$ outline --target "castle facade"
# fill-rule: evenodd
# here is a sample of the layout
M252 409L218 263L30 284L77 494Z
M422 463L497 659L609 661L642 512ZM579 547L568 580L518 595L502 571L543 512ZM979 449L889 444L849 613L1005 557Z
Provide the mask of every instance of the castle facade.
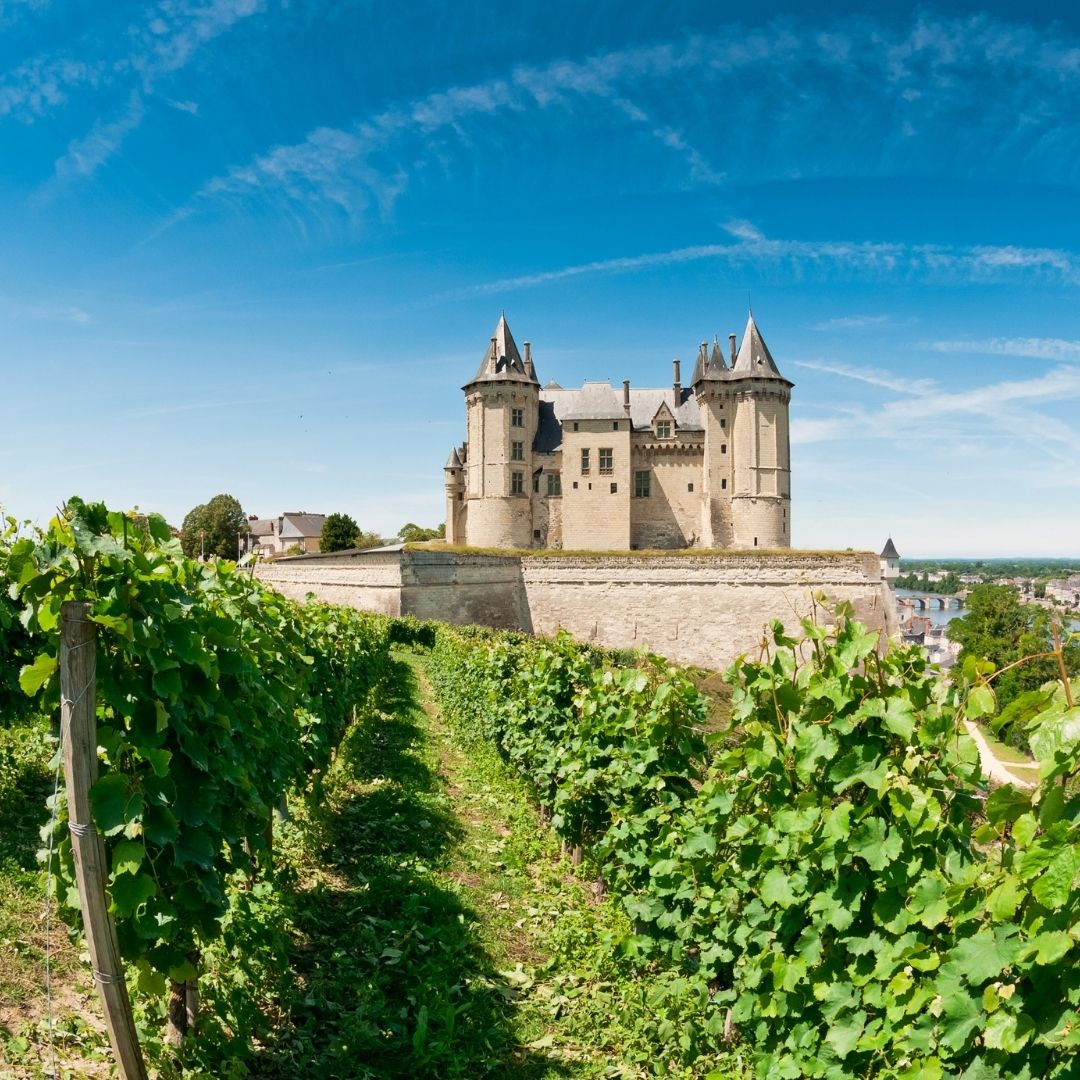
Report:
M789 548L790 544L790 459L788 408L793 384L781 375L751 314L739 346L731 333L727 359L718 344L701 344L689 386L682 386L679 360L674 361L672 385L658 388L613 387L609 382L585 382L580 389L565 389L552 381L541 388L528 341L520 352L503 315L476 374L464 387L467 415L467 442L452 451L444 469L447 543L473 547L607 550L698 548L717 549Z

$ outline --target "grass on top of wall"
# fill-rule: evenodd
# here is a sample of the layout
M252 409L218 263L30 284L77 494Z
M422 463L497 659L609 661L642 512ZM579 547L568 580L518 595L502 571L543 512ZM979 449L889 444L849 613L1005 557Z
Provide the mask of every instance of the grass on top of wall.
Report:
M870 556L878 558L875 553L853 549L831 550L750 548L746 549L708 549L694 548L672 549L624 549L602 550L473 547L462 545L453 545L435 541L404 544L404 550L411 552L432 551L442 553L504 557L565 558L686 558L690 559L720 556L754 558L760 557L777 558L795 557L834 558L845 558L853 556Z

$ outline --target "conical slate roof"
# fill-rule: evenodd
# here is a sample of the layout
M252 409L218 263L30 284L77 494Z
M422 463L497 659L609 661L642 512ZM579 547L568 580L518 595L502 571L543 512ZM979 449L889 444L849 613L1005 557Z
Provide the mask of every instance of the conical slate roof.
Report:
M730 372L724 359L718 340L714 338L711 354L706 354L705 350L699 350L697 361L691 381L691 385L706 379L722 379Z
M490 343L477 373L468 385L481 382L498 381L510 381L527 382L540 386L535 371L527 372L519 351L506 320L505 314L501 314Z
M880 557L886 559L899 559L900 556L891 537L889 537L881 553Z
M758 377L782 377L764 341L751 313L750 313L739 350L731 370L736 375L746 374Z
M453 469L462 467L462 463L456 447L453 448L444 468L445 469Z

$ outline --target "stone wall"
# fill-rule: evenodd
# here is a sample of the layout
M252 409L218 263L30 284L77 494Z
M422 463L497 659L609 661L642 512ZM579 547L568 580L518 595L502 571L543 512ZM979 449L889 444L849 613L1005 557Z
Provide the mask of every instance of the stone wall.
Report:
M811 613L813 593L851 602L858 617L872 627L894 631L891 602L882 583L878 557L864 553L825 555L784 552L755 555L692 555L673 557L601 557L595 558L524 557L521 564L533 633L552 635L561 626L578 638L612 647L642 647L675 660L711 668L724 668L738 655L757 646L771 620L778 619L793 630L799 617Z
M721 669L741 653L756 648L770 620L779 619L791 630L811 610L813 593L851 602L859 619L891 634L896 630L890 591L882 582L878 556L867 553L818 554L783 551L740 555L624 556L494 556L419 549L405 552L378 552L299 557L257 567L257 576L285 594L301 600L310 591L322 599L389 614L407 614L459 624L478 624L550 635L562 627L579 639L612 647L645 648L680 662Z

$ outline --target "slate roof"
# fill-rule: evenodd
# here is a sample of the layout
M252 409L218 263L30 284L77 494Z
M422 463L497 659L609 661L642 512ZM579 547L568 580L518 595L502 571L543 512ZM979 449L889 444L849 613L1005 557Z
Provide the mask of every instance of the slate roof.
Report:
M246 524L246 533L252 536L268 536L273 535L274 529L274 519L249 519Z
M282 515L283 521L289 522L302 537L317 537L321 535L326 516L322 514L311 514L303 512L287 512Z
M761 334L751 313L748 317L748 321L734 362L729 370L724 360L718 342L714 343L708 362L699 354L692 381L692 385L704 380L735 380L748 377L778 379L789 386L793 385L782 376Z
M627 418L623 403L623 391L607 382L587 382L579 389L543 389L540 393L538 430L533 449L539 452L553 452L560 447L562 440L562 424L572 420L597 419L621 420ZM673 387L630 389L630 417L635 430L648 430L661 404L666 404L674 416L677 430L703 431L696 397L690 388L683 388L676 402Z
M900 556L891 537L889 537L880 555L881 558L888 559L899 559Z
M489 344L477 373L464 389L477 383L497 381L522 382L539 386L539 381L534 370L527 372L525 366L504 315L501 314L493 335L493 342Z

